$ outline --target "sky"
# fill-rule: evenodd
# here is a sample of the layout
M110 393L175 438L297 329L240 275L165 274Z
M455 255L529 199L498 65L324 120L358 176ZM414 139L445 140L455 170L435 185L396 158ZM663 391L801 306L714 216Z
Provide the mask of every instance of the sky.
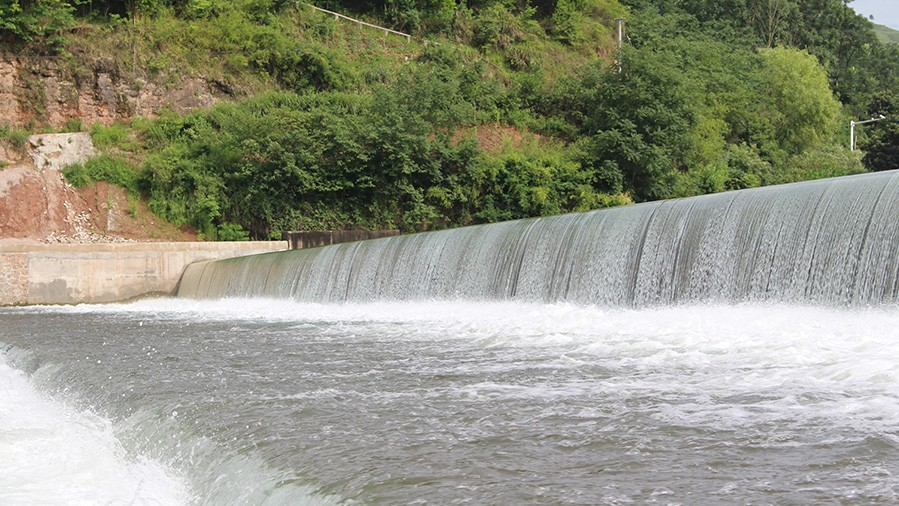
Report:
M849 5L858 13L866 17L873 15L874 17L873 22L877 24L884 25L899 30L899 0L854 0Z

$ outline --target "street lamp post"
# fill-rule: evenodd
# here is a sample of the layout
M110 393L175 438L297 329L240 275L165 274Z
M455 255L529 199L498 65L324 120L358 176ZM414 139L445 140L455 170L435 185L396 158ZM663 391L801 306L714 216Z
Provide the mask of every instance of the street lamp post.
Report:
M858 125L874 122L882 120L887 118L882 114L877 117L866 120L860 121L850 121L850 150L853 151L855 150L856 142L855 130L855 126Z

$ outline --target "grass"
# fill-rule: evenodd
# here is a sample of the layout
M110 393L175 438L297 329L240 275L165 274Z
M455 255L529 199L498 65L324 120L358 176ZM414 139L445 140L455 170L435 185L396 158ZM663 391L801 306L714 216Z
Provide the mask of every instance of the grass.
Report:
M325 55L336 64L353 69L359 75L376 75L380 72L393 73L407 60L420 54L423 46L420 42L407 43L403 37L385 36L382 32L347 22L336 22L330 17L301 6L294 11L289 9L266 24L252 20L243 12L235 10L207 19L184 20L164 12L157 16L141 18L134 24L109 23L88 25L69 36L68 50L84 61L114 61L116 73L131 80L139 78L174 86L187 77L202 76L226 83L236 97L249 96L278 89L285 83L279 81L278 60L303 52Z
M0 141L3 141L16 150L22 150L25 146L27 139L32 133L26 130L17 129L6 126L0 126Z
M85 162L68 166L62 171L69 183L77 189L98 181L105 181L126 189L129 195L136 197L140 195L138 184L138 172L126 161L120 158L108 155L102 155Z

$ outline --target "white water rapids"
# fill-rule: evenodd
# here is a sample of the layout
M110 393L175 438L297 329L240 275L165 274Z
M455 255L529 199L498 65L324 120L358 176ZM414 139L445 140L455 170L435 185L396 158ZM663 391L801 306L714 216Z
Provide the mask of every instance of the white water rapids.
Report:
M615 504L632 502L678 504L788 503L797 504L896 502L899 496L899 313L894 307L849 310L793 305L695 305L635 310L573 305L496 302L391 302L356 304L310 304L279 300L224 300L214 301L150 300L125 305L0 309L5 358L30 377L0 365L5 413L0 418L0 452L17 451L15 464L5 466L0 498L2 504L94 504L94 497L136 497L141 504L291 504L357 501L368 504L437 503ZM85 466L96 478L83 476Z

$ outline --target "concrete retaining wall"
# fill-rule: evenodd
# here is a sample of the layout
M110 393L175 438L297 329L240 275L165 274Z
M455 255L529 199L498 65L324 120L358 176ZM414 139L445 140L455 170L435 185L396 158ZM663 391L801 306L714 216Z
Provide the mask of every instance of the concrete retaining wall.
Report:
M318 247L341 243L358 241L378 238L396 236L400 235L400 230L378 230L374 231L358 230L334 230L332 231L288 231L282 232L282 239L288 242L291 249L298 249Z
M283 241L268 242L208 242L152 243L74 244L18 244L0 245L0 306L46 304L106 303L121 301L148 294L172 294L185 267L195 261L218 259L284 250L289 246Z

